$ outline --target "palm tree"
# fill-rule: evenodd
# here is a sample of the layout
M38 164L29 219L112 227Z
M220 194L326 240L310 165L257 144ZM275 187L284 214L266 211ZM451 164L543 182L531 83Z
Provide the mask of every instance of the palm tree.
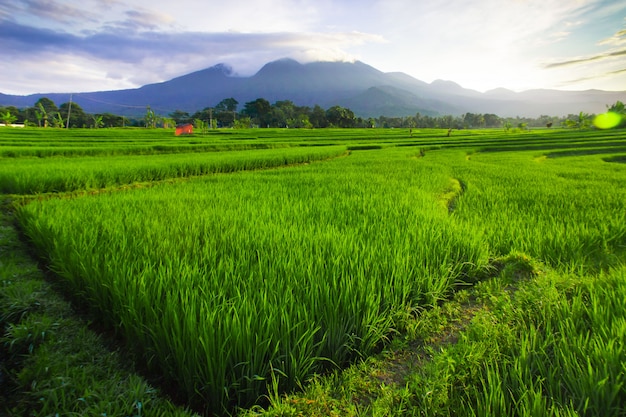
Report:
M7 110L6 113L2 114L1 119L2 117L2 120L5 124L5 126L8 126L12 124L17 118L17 117L12 114Z
M612 106L608 107L608 112L616 113L622 115L622 116L626 116L626 107L624 103L618 100Z
M41 127L41 123L43 116L44 115L40 112L36 110L35 111L35 116L38 122L38 126Z
M39 107L41 112L39 117L38 118L42 117L44 121L44 126L42 127L48 127L48 115L46 110L41 102L38 103L38 107Z
M53 118L53 126L57 128L61 128L65 127L64 121L60 113L58 112L57 111L56 117Z
M155 128L156 126L157 121L157 117L155 113L150 107L151 106L147 106L147 108L146 113L144 118L145 122L145 127L150 128Z
M591 124L591 116L588 114L581 111L577 117L577 118L578 119L574 120L569 119L565 122L568 127L583 129L589 127Z
M94 123L94 128L99 128L103 126L103 116L101 115L92 115L92 116Z
M622 127L626 126L626 107L624 103L618 100L615 104L608 108L608 112L616 113L617 114L621 116L621 120L617 123L617 127Z

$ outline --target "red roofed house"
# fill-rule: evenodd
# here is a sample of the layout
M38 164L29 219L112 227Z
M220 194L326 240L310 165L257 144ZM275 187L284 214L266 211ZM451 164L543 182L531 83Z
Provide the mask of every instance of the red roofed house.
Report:
M189 123L185 124L183 124L176 127L175 134L175 136L186 135L194 134L193 133L193 125Z

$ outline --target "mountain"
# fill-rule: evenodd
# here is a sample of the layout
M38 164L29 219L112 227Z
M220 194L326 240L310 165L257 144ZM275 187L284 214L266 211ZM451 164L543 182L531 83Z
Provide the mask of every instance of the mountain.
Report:
M159 83L151 84L135 89L74 93L71 99L89 113L111 113L130 116L143 116L147 105L163 116L179 109L190 113L215 105L225 98L234 97L239 103L240 109L247 102L263 97L272 103L279 100L290 100L301 106L319 105L326 108L336 105L347 107L360 117L397 116L414 115L418 112L428 115L459 115L467 112L496 114L500 116L522 116L537 117L542 114L559 116L581 112L599 113L618 100L626 102L626 91L614 92L595 90L582 91L532 90L518 93L502 88L491 90L484 93L465 88L451 81L441 80L426 83L400 72L384 73L362 62L316 62L303 64L291 59L282 59L267 64L251 77L237 77L229 66L222 64ZM31 107L40 97L48 97L58 105L69 101L70 93L35 94L26 96L5 95L0 93L0 106Z
M418 112L424 115L435 116L439 114L457 114L461 111L453 105L434 99L426 98L398 88L390 86L380 86L378 87L372 87L361 93L338 101L339 105L349 108L356 114L363 117L394 116L401 116L414 115Z

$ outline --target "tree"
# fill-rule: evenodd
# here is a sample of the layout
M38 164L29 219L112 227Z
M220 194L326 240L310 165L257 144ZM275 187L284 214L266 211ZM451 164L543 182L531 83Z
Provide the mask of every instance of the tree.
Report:
M208 128L212 129L216 127L216 121L213 116L213 111L214 109L209 107L205 107L204 109L200 111L196 111L191 117L194 121L197 119L201 120L207 123Z
M244 116L246 117L241 117L237 120L234 122L234 126L232 126L236 129L246 129L251 127L252 123L252 121L250 117Z
M192 119L188 112L185 112L181 110L175 110L175 111L169 114L169 117L174 120L175 124L179 124L190 123Z
M607 111L615 113L620 114L623 116L626 116L626 107L624 103L618 100L618 101L609 107L607 105Z
M454 127L454 117L450 115L446 115L441 117L440 127L450 129Z
M225 111L221 111L223 112L218 112L215 116L215 120L217 121L217 125L220 127L232 127L236 119L235 112Z
M166 117L162 118L163 127L164 129L168 129L172 127L175 127L177 124L175 120L171 118L164 118Z
M355 123L355 117L353 112L349 109L337 105L330 108L326 111L326 117L330 125L337 127L346 128L353 127Z
M0 119L7 124L5 121L6 119L7 121L9 116L12 116L11 120L8 124L12 124L16 122L24 122L24 112L20 111L17 107L13 106L8 106L6 107L0 107Z
M253 101L245 103L244 108L242 111L242 114L250 118L254 124L263 127L268 126L270 121L269 116L271 110L271 106L268 100L261 98L259 98Z
M328 126L328 122L325 110L321 107L319 105L315 105L310 114L309 119L310 122L314 128L324 128Z
M17 118L17 116L15 116L8 110L7 109L3 115L2 113L2 120L6 126L13 124Z
M124 117L115 115L110 113L103 113L99 115L102 117L102 125L106 127L122 127L125 125L125 121ZM75 103L72 103L72 117L74 117L74 113Z
M273 121L275 126L280 127L287 127L291 126L294 127L296 116L296 111L294 103L288 100L282 101L277 101L274 105L272 109L272 113L274 117Z
M39 112L37 112L40 128L41 126L41 120L43 120L43 126L44 128L48 127L48 115L46 110L44 106L40 103L38 103Z
M302 114L298 114L297 118L290 121L289 125L294 127L295 128L305 128L309 129L313 128L313 126L309 119L309 116L306 114L300 113Z
M621 120L617 121L617 123L616 127L622 127L626 126L626 107L624 103L618 100L618 101L609 107L607 105L607 112L616 114L620 116Z
M42 97L35 103L35 107L39 108L43 107L44 111L48 114L51 115L55 114L59 110L54 102L50 99L46 97Z
M196 129L197 130L198 130L203 134L207 133L208 129L208 122L204 120L200 119L195 119L193 124Z
M104 123L103 122L103 116L98 114L94 114L93 116L92 114L93 123L93 127L97 129L103 127Z
M236 112L238 104L238 101L231 97L231 98L224 99L218 103L215 107L216 112Z
M53 101L46 97L42 97L36 102L34 106L35 110L35 116L37 120L40 127L41 127L43 121L43 127L48 127L49 123L49 116L53 117L59 110Z
M289 126L293 126L295 128L314 128L310 120L311 113L311 109L307 106L295 106L294 111L295 115L289 122Z
M154 111L152 110L151 110L150 106L147 106L146 113L144 117L145 127L150 128L156 128L157 117Z
M215 107L215 117L219 125L223 127L233 126L234 122L236 118L236 112L238 104L237 100L233 98L227 98L219 102Z
M475 128L484 127L485 125L485 119L483 115L481 114L475 114L467 112L463 117L464 125L465 128Z
M76 128L87 127L90 123L88 115L84 111L76 102L72 102L70 110L69 102L59 105L59 112L62 118L67 122L69 117L69 128Z
M61 112L57 112L55 116L54 114L53 121L53 127L58 128L63 128L66 126L64 122L64 120L60 113Z
M501 124L501 118L494 114L484 114L484 121L485 127L492 128L499 127Z
M588 128L591 124L591 116L588 114L581 111L577 116L571 115L568 118L565 122L565 125L568 127L581 129Z
M43 113L42 114L39 110L35 109L34 112L39 127L42 127Z

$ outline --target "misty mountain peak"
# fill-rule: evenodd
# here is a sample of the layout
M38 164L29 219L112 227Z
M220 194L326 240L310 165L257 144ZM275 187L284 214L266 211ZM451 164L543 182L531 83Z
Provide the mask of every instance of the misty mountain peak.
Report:
M499 87L501 88L497 88L489 90L485 92L485 95L492 96L513 96L516 94L515 91L509 89L503 88Z
M272 74L281 73L287 71L291 71L299 69L304 65L295 60L290 58L283 58L278 60L273 61L266 64L258 71L256 75Z
M226 76L234 76L235 74L233 68L229 65L224 63L220 63L216 65L208 69L208 70L221 73L222 74Z
M438 79L433 81L430 85L437 88L445 90L460 90L464 88L460 85L452 81L446 80Z

